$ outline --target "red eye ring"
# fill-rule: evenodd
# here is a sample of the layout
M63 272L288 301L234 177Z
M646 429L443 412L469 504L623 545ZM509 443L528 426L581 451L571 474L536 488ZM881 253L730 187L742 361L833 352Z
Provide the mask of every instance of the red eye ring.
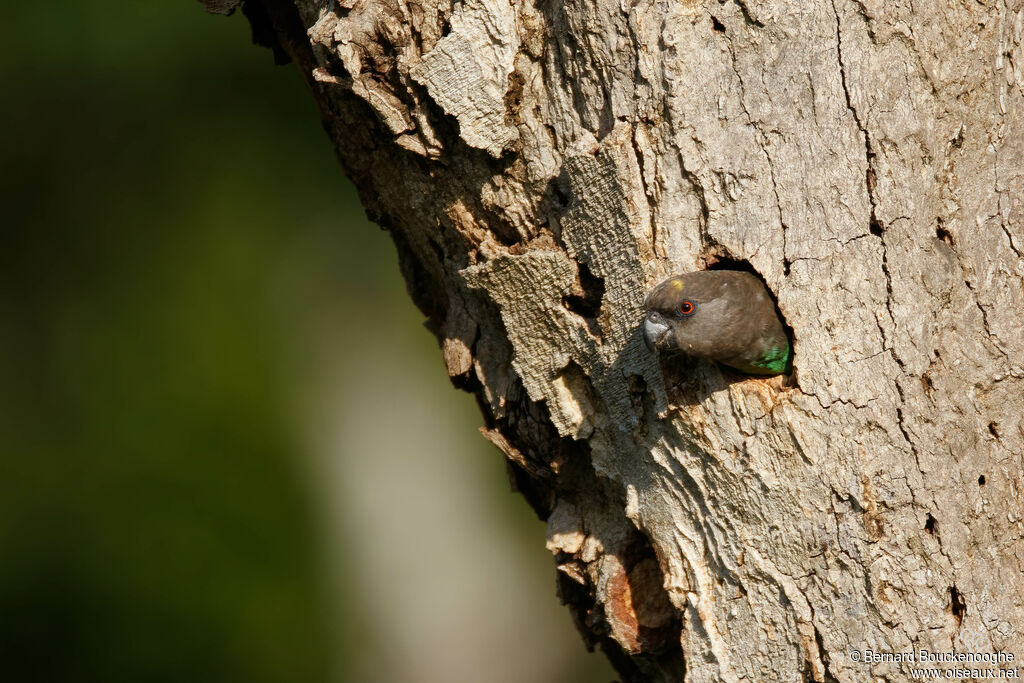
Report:
M681 303L680 308L680 313L686 316L690 315L694 312L695 308L694 304L690 300L686 300Z

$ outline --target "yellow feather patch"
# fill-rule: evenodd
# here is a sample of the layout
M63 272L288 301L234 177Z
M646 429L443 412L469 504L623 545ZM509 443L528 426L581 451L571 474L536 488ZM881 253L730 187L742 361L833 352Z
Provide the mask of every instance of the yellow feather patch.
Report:
M683 289L683 284L681 280L673 279L671 284L676 293L680 293Z

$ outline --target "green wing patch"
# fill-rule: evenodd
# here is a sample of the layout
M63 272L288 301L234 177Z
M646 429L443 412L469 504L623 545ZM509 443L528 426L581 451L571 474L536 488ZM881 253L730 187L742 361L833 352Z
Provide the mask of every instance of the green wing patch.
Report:
M790 358L790 349L788 344L783 347L774 346L766 352L757 360L752 364L756 367L776 373L782 373L786 371Z

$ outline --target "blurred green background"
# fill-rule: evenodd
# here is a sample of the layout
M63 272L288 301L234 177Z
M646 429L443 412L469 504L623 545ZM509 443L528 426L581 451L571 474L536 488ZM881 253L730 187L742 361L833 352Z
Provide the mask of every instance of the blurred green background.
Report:
M245 19L206 16L197 2L49 2L9 7L0 29L2 230L0 269L0 679L7 681L606 681L613 677L601 657L586 653L565 609L556 604L552 560L543 547L543 526L508 488L500 455L475 433L480 420L472 398L450 388L435 342L406 296L390 240L366 219L335 159L295 67L273 67L270 52L251 45Z

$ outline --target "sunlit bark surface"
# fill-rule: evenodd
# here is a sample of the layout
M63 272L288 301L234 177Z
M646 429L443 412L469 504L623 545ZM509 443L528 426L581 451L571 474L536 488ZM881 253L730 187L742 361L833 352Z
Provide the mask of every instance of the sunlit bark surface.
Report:
M429 319L454 384L480 398L485 436L507 456L516 486L547 523L560 589L588 642L602 646L626 681L901 681L911 679L907 664L854 662L851 651L1013 651L1024 657L1024 548L1022 526L1024 233L1024 11L1020 2L747 1L562 1L250 0L245 7L259 38L291 56L308 80L334 144L369 213L395 240L411 295ZM752 380L708 364L656 358L639 336L640 306L647 289L669 274L715 266L750 268L767 282L794 337L796 370L788 377Z

